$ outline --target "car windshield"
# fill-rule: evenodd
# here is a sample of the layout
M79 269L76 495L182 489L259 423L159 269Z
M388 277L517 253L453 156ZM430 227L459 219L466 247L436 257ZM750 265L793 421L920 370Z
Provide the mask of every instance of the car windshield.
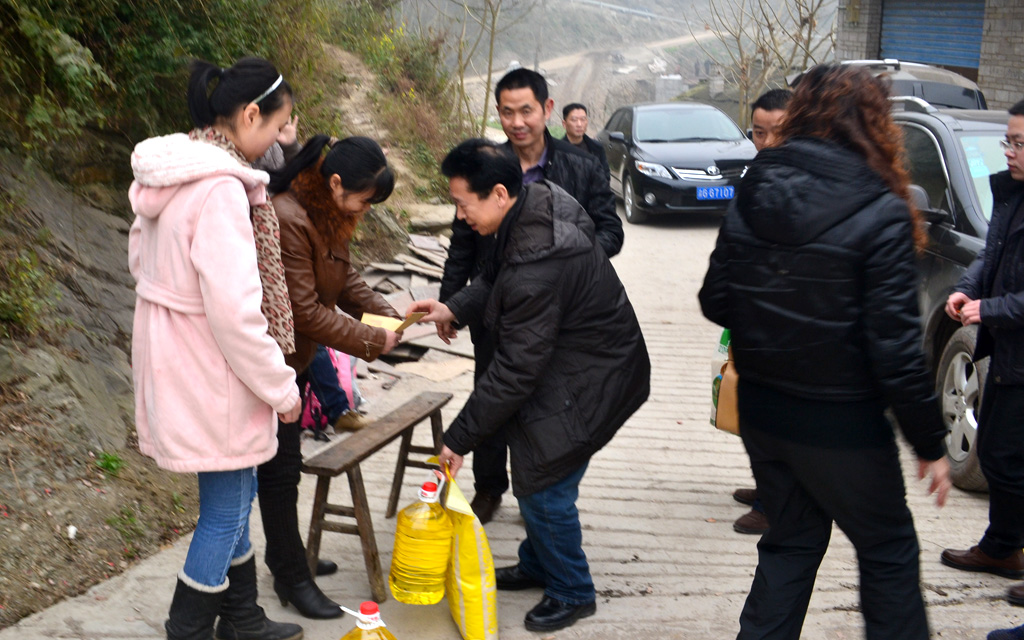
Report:
M727 116L716 110L710 109L652 109L637 111L636 128L636 142L694 142L711 140L716 141L729 141L743 139L743 133Z
M983 134L963 134L959 136L960 143L963 148L968 164L971 180L986 220L990 219L993 203L993 196L990 188L989 179L990 175L1006 169L1006 159L999 143L1004 137L1003 133L987 132Z

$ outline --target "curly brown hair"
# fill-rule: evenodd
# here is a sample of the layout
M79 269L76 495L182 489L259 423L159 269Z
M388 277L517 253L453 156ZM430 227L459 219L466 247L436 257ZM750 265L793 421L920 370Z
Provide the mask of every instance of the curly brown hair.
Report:
M776 143L795 137L815 137L841 145L863 156L868 166L879 174L890 190L905 201L910 210L915 248L921 253L928 242L921 215L909 197L910 178L905 166L905 152L902 132L891 116L888 78L874 76L864 69L848 65L817 65L802 76L788 105L785 118L779 127Z

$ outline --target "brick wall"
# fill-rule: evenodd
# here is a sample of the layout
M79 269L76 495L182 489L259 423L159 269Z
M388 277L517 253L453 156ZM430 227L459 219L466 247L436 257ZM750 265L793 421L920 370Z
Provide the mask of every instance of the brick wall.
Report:
M882 0L839 0L838 28L836 48L836 60L863 59L874 59L879 57L881 24L881 8ZM1015 0L1005 0L1009 3Z
M987 0L978 78L978 84L987 97L989 109L1005 109L1024 98L1024 4L1019 0Z

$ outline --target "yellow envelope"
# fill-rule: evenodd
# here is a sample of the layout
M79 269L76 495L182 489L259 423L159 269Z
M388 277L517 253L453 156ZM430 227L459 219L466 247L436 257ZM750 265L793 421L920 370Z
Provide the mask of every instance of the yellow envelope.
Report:
M404 321L389 317L368 313L362 315L361 322L370 326L379 327L395 332L400 332L419 321L427 313L423 312L416 312L408 315Z

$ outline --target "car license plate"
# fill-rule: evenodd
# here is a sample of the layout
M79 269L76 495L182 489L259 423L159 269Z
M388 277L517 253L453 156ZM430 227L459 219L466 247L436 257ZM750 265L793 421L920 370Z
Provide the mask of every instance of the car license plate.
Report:
M718 187L698 187L696 190L696 196L697 200L723 200L732 199L735 194L734 186L720 186Z

